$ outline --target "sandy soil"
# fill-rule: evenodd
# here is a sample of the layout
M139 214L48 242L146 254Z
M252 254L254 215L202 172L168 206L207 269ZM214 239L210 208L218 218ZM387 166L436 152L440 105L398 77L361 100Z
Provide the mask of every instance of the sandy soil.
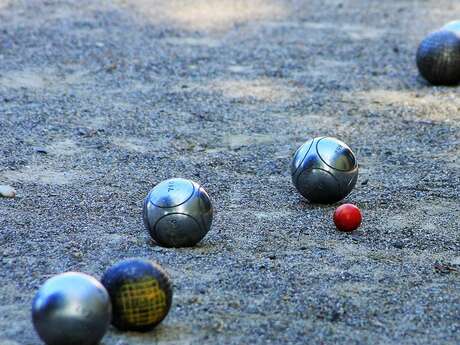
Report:
M386 1L350 0L232 0L102 0L54 0L0 1L0 183L15 187L17 198L0 200L0 345L39 345L30 321L30 303L35 291L46 278L63 271L78 270L100 277L105 268L123 258L137 256L151 258L163 265L173 276L175 294L170 316L153 332L146 334L122 334L110 328L103 345L160 344L460 344L460 250L459 204L460 101L458 88L428 86L418 75L414 61L416 47L424 35L460 15L460 2L452 0ZM350 144L361 163L357 188L344 200L361 206L365 223L351 236L335 231L331 218L335 206L310 205L297 194L290 181L289 162L294 150L309 137L333 135ZM191 178L205 185L217 210L212 231L196 248L175 250L153 246L142 226L141 210L143 198L157 182L173 176Z

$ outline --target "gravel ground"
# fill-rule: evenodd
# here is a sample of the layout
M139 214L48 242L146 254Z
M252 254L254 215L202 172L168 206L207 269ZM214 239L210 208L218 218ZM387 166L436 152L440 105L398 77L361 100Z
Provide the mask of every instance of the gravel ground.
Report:
M307 1L289 0L163 0L54 0L0 1L0 183L15 187L17 198L0 200L0 345L39 345L30 320L30 303L35 291L48 276L73 269L99 277L109 265L127 257L146 257L160 262L173 276L175 295L170 315L153 333L124 335L111 328L102 345L159 344L460 344L460 249L459 204L460 101L458 88L428 86L418 75L413 58L419 41L429 32L460 15L460 3L454 0L315 0ZM336 136L350 145L360 161L360 176L355 190L344 201L359 205L365 217L361 228L351 235L336 232L331 219L335 206L317 206L304 201L291 185L289 169L290 156L303 141L318 135ZM211 195L216 211L212 232L195 248L175 250L154 246L143 228L141 213L143 197L160 180L181 176L202 183Z

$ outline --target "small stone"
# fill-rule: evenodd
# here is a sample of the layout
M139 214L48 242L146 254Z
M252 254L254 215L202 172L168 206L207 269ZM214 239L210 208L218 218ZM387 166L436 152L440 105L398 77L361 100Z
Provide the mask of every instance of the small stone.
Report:
M237 309L240 308L241 305L240 304L238 301L230 301L228 304L229 307Z
M0 185L0 195L1 197L10 198L15 198L16 194L16 190L10 186L6 185Z
M36 153L45 154L49 153L48 152L45 148L41 147L36 147L35 150Z
M84 254L80 251L78 250L74 250L76 251L71 252L71 254L73 257L74 258L78 260L82 259L83 255Z
M398 249L403 249L404 247L404 243L401 241L397 241L393 243L393 247L394 247Z
M454 258L450 260L450 264L456 266L460 266L460 257L454 257Z
M453 272L458 273L459 271L454 267L450 266L446 264L440 263L435 263L434 266L434 270L438 273L445 274L449 274Z
M200 304L201 302L199 298L195 296L191 297L187 302L189 304Z
M118 65L114 63L110 65L105 68L106 72L111 73L116 70L118 66L116 66Z

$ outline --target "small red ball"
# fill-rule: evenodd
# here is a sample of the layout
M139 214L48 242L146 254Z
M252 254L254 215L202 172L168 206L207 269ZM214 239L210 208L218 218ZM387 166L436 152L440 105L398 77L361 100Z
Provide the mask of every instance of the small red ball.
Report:
M352 204L343 204L336 209L334 213L333 218L335 224L338 230L346 232L350 232L356 229L360 226L362 219L361 211L358 207Z

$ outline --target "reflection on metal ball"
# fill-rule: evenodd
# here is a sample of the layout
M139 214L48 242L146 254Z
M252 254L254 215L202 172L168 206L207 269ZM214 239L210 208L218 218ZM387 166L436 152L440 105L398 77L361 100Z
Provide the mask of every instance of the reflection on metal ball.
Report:
M292 160L291 167L291 174L293 183L300 194L313 203L323 203L327 204L339 201L348 195L355 186L358 176L358 164L354 154L350 148L344 143L337 139L329 137L318 137L308 141L298 148Z
M209 197L203 187L196 183L190 180L179 178L173 178L160 183L152 189L144 201L143 214L144 223L154 241L158 244L165 247L188 247L194 245L203 239L210 229L213 216L213 208Z
M57 275L49 279L40 287L33 300L32 307L32 317L34 326L41 339L48 345L93 345L98 343L107 331L111 318L111 305L109 295L101 283L91 276L82 273L72 272Z

